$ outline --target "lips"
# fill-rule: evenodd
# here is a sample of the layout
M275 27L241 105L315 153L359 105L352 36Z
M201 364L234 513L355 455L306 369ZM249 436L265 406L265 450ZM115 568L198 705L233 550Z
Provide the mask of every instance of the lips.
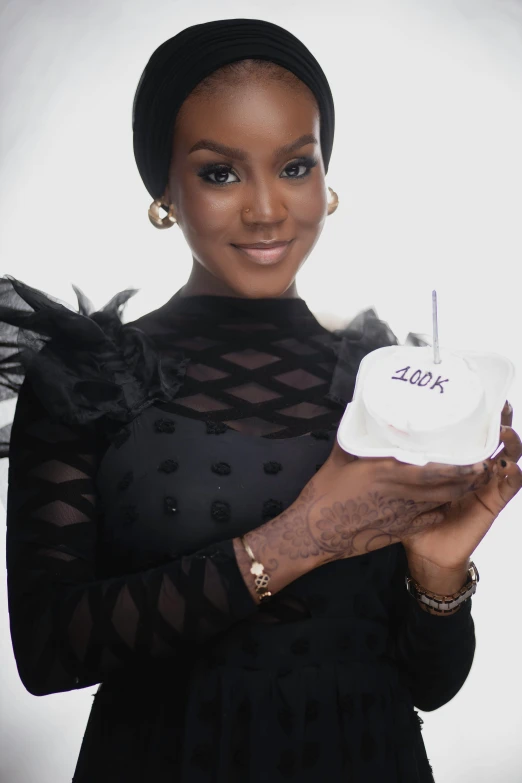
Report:
M284 246L288 244L290 240L282 241L262 241L257 243L253 243L235 244L234 246L245 249L266 249L274 247L279 247Z
M258 243L251 245L231 245L242 254L246 255L249 259L259 264L265 265L270 264L274 264L281 260L286 254L288 249L291 245L293 240L284 242L266 243Z

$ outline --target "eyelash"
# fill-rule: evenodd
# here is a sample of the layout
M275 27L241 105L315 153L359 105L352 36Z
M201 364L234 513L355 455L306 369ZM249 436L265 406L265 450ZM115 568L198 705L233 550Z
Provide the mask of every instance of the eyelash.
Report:
M203 166L198 172L198 176L208 183L220 187L235 184L231 182L216 182L209 179L209 175L217 173L231 172L233 167L222 164L213 163ZM301 166L305 166L307 170L304 174L292 177L286 177L284 178L301 180L309 176L312 169L318 163L317 159L309 157L301 157L286 166L284 170Z

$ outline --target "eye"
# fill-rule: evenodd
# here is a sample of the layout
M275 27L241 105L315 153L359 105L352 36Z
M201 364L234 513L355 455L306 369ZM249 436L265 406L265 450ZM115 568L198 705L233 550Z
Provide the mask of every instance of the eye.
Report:
M317 160L309 157L302 157L293 162L286 166L285 171L295 171L300 169L304 169L304 172L301 174L293 175L284 178L295 179L302 179L309 175L311 171L311 169L317 165Z
M231 184L232 183L225 178L231 173L233 173L231 167L221 164L209 164L201 168L197 175L203 179L203 180L212 184L223 185ZM215 175L217 179L211 179L212 175ZM237 178L235 181L239 181Z
M211 163L202 167L198 172L198 176L210 184L221 186L228 185L241 180L234 173L231 167L227 165L215 163ZM310 157L302 157L292 162L285 167L284 172L295 172L283 177L284 178L298 180L302 180L310 174L312 168L317 165L318 160ZM231 173L237 178L234 180L228 180ZM299 170L304 170L300 174Z

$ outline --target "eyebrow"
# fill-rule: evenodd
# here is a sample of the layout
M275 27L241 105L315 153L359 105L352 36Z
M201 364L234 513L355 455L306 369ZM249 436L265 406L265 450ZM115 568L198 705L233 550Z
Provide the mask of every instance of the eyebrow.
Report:
M201 139L192 146L188 154L203 149L207 149L222 155L239 160L243 161L248 158L248 154L244 151L240 149L226 146L210 139ZM316 137L312 134L305 134L292 142L279 148L275 153L275 157L286 155L307 144L318 144Z

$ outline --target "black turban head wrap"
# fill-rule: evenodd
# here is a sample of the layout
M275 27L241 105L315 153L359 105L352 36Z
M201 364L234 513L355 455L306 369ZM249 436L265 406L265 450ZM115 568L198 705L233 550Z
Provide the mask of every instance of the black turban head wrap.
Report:
M334 108L333 99L326 76L315 58L300 40L280 26L266 21L251 19L230 19L213 21L188 27L159 46L151 56L140 78L134 99L132 115L134 154L139 171L146 188L154 199L162 197L167 185L175 120L181 105L198 83L219 68L229 63L248 58L270 60L295 74L314 93L320 112L320 141L325 170L327 171L332 149L334 132Z

